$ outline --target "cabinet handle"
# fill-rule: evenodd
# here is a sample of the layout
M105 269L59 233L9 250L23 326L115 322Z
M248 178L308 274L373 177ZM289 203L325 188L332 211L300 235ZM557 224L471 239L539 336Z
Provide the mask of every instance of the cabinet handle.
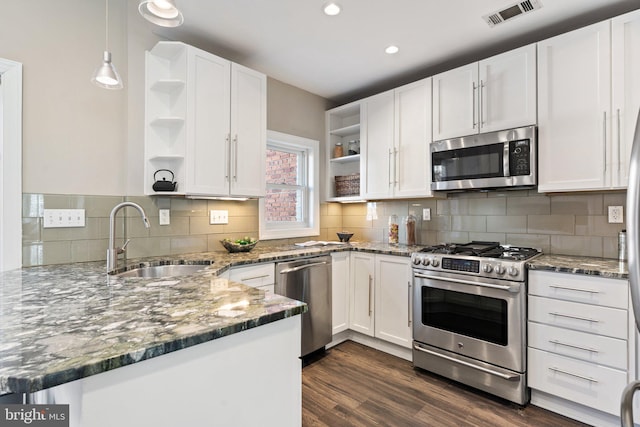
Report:
M617 156L618 172L620 172L621 166L621 157L620 152L622 147L621 146L621 137L620 116L620 110L618 107L617 112Z
M573 319L580 320L592 323L599 323L600 321L596 319L583 317L579 316L565 314L554 312L549 312L550 315L560 317L569 318Z
M371 317L372 313L371 295L372 293L372 277L370 274L368 279L369 281L369 288L368 303L369 317Z
M389 181L388 185L391 186L392 186L393 182L393 180L391 172L392 152L392 151L390 148L388 151L388 175Z
M595 349L580 346L572 344L564 343L560 341L556 340L549 340L550 343L567 347L569 347L586 351L593 353L599 353L599 351Z
M263 278L271 276L269 274L265 274L263 275L254 276L248 277L243 277L239 280L241 280L241 282L248 280L260 279Z
M597 294L601 293L599 291L584 289L575 288L556 285L549 285L550 288L573 291L586 293L593 294Z
M484 89L485 85L482 79L480 83L479 96L479 109L480 119L479 126L480 128L484 127L485 122L484 121L484 107L483 103L484 95Z
M233 141L235 149L234 150L234 164L233 177L234 181L237 181L238 161L238 138L237 133L234 137Z
M475 97L477 87L475 82L476 81L472 82L472 117L473 129L477 128L476 127L476 110L475 112L476 106L476 95Z
M397 148L394 148L394 172L395 184L397 185L399 181L398 174L399 167L398 162L397 156L399 151Z
M555 367L549 367L548 369L554 372L560 373L574 377L598 384L598 380L595 379L591 377L587 377L582 375L577 374L562 370Z
M604 168L603 173L606 177L607 164L606 147L606 139L607 141L606 134L606 110L603 114L603 148Z
M407 298L408 304L408 322L407 326L410 327L411 327L412 320L411 317L411 293L412 295L411 289L412 291L411 281L409 281L407 282L408 286L408 300Z
M231 143L230 134L226 134L228 135L225 138L225 152L226 150L225 157L225 181L229 181L230 176L229 171L230 165L231 147Z

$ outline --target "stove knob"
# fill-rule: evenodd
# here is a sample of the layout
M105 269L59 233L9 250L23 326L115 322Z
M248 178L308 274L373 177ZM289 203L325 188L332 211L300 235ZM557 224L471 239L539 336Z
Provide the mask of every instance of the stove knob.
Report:
M506 271L505 267L501 265L497 265L495 268L496 273L499 275L503 275Z
M430 260L427 258L423 258L422 260L422 264L425 266L429 266L430 264Z
M483 271L486 273L491 273L493 270L493 266L490 264L485 264L483 267Z
M510 267L508 272L510 276L517 276L519 274L519 270L515 267L514 266Z
M421 261L420 259L416 257L416 259L415 257L412 261L414 265L418 265L422 262Z
M440 262L439 261L437 258L435 258L431 260L431 263L433 267L438 267Z

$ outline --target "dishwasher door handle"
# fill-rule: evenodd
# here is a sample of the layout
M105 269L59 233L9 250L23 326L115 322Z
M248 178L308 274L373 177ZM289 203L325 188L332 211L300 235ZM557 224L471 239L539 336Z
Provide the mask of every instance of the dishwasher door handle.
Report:
M326 265L327 264L326 260L321 262L317 262L306 264L299 266L286 269L280 271L280 274L285 274L302 270L308 268L317 266Z

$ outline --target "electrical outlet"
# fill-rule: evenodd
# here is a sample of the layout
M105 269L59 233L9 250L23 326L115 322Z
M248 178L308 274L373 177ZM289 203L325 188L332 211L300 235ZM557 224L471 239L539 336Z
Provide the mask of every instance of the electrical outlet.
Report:
M429 208L423 208L423 221L430 221L431 219L431 209Z
M623 206L608 206L608 222L611 223L623 223Z
M210 224L228 224L228 211L226 210L210 210Z
M159 209L159 225L170 225L170 209Z
M85 209L44 209L44 221L43 228L57 228L80 227L85 227Z

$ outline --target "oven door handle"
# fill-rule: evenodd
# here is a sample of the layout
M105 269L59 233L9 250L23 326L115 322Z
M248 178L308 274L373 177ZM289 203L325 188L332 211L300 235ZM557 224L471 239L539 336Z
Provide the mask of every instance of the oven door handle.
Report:
M420 273L414 273L414 277L421 278L437 280L456 283L465 284L495 289L504 290L514 293L518 293L521 288L517 286L499 285L470 281L462 279L449 278L438 276L433 276L427 275Z
M413 348L418 351L426 353L430 355L442 358L452 362L472 368L486 373L492 375L497 376L506 380L516 380L519 376L515 374L506 374L490 369L480 366L448 356L426 349L419 345L414 342Z

